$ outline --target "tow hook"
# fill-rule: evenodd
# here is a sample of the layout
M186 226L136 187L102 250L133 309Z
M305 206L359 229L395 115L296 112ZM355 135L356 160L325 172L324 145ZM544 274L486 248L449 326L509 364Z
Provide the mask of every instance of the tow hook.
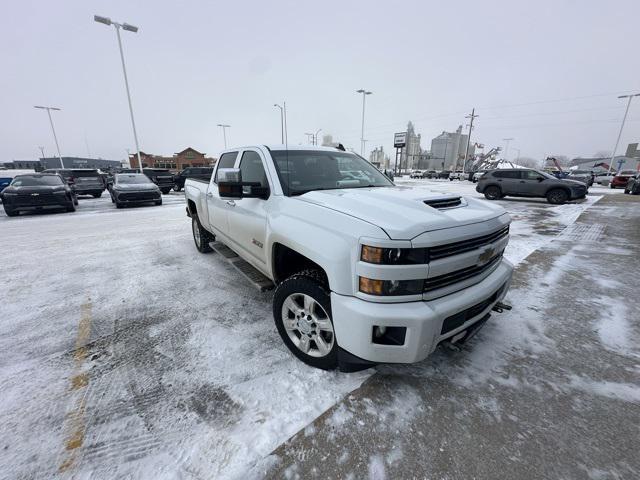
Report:
M509 311L512 310L512 306L510 305L505 304L501 302L497 302L493 307L492 310L498 312L496 313L501 313L505 310Z

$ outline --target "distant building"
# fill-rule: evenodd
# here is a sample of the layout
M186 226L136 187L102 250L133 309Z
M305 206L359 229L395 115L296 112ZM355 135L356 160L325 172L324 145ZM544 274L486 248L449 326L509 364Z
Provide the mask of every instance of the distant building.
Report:
M587 170L602 171L607 170L611 160L611 157L578 157L573 159L572 159L569 165L571 167L577 167L581 170ZM640 158L633 158L625 156L616 156L610 170L617 172L619 164L621 169L638 171L640 164Z
M215 164L216 159L211 157L206 157L206 154L189 147L177 153L170 157L166 156L153 155L140 151L140 156L144 167L157 168L166 168L178 171L188 167L193 167L210 166ZM137 154L129 154L129 161L132 168L139 168Z
M431 156L429 164L429 169L442 170L453 170L454 168L463 169L465 151L467 143L468 135L463 133L461 124L455 132L448 132L444 131L431 141ZM473 156L475 151L475 145L469 145L469 157Z
M120 161L91 158L77 157L69 157L63 156L62 161L64 168L78 168L105 169L121 167L122 165ZM60 158L56 157L45 157L38 160L15 160L11 162L6 162L3 164L6 168L13 169L30 169L41 170L53 168L60 168Z
M380 146L371 151L369 158L370 163L379 168L383 168L388 169L389 167L389 157L385 155L384 151L383 146Z
M400 156L400 164L398 167L401 169L416 169L420 159L420 154L422 153L421 146L421 135L415 133L414 124L409 120L407 127L406 145L402 149Z

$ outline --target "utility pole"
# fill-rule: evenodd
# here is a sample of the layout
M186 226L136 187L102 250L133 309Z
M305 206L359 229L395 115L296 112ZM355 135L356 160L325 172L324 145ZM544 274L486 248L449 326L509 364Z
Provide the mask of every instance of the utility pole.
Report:
M226 129L231 127L227 124L217 124L217 126L221 127L223 131L224 147L227 148L227 144Z
M314 145L318 146L318 135L322 130L323 129L319 129L315 132L314 139Z
M124 23L120 24L112 21L111 18L94 15L94 21L110 26L114 26L116 33L121 60L127 97L129 108L133 132L136 147L140 173L143 173L142 161L141 161L139 144L137 134L130 92L121 39L120 33L120 29L134 33L137 33L139 27Z
M509 147L510 140L511 141L515 139L512 137L508 138L503 138L502 140L506 142L504 159L506 160L509 158L507 158Z
M62 159L58 142L57 137L52 119L51 114L51 110L60 111L60 108L47 106L34 106L34 108L46 110L47 112L51 127L60 163L60 167L64 169L64 164Z
M463 170L466 174L467 167L466 169L467 164L470 144L471 132L472 132L474 119L480 116L475 114L475 108L472 108L472 113L468 115L464 118L470 118L468 137L465 152L465 158L463 162Z
M305 133L306 137L307 135L307 140L308 144L313 145L314 141L313 142L314 134L312 133Z
M609 165L608 173L610 173L614 162L616 153L619 143L623 130L630 106L633 97L640 96L640 93L618 96L618 98L628 98L627 104L621 125L615 145L613 150L611 159Z
M362 93L363 102L362 111L361 137L361 156L365 155L364 154L364 131L365 111L365 103L366 95L370 95L374 92L368 91L364 89L360 89L356 92L358 93Z
M42 156L43 161L45 157L44 151L44 147L42 146L40 146L38 147L41 152Z
M284 112L284 132L285 145L288 145L288 138L287 119L287 113L286 102L283 102Z

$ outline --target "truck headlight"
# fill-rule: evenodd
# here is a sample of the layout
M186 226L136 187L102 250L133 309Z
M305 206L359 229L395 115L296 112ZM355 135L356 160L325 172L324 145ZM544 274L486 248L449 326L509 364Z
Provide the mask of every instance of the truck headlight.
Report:
M393 265L419 264L428 263L428 248L385 248L363 245L361 251L361 260L368 263L378 264Z
M420 294L423 292L424 280L420 279L412 280L383 280L371 279L364 277L359 277L359 288L360 292L372 295L381 296L410 295Z

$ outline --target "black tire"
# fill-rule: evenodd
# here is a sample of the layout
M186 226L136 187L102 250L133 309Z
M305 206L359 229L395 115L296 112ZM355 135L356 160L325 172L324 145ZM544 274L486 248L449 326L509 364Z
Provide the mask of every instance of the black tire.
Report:
M625 194L629 194L630 192L625 186L624 193Z
M216 238L201 226L196 211L192 215L192 232L195 246L200 253L208 253L212 251L211 247L208 245Z
M546 198L548 203L556 205L564 204L569 198L569 194L565 190L556 188L551 190L546 194Z
M311 297L326 313L334 332L331 309L330 292L323 274L316 270L307 270L293 275L279 284L275 291L273 301L273 313L275 324L284 343L296 357L309 366L325 370L332 370L338 368L338 343L333 332L333 345L326 355L318 357L307 354L298 348L293 342L284 326L282 310L285 300L292 295L301 294Z
M503 197L502 193L500 188L492 185L493 186L488 186L484 191L484 195L486 199L491 200L496 200Z
M180 192L181 191L181 187L178 185L174 185L173 190L177 192Z
M8 217L15 217L19 215L19 212L12 209L7 209L5 206L5 212Z
M79 203L76 195L73 196L73 201L74 205L78 206Z
M161 190L162 194L168 194L170 192L171 188L162 188Z
M98 193L95 193L91 195L95 198L100 198L102 196L102 192Z
M74 212L76 211L76 207L72 200L69 205L66 206L66 211L69 212Z
M162 205L162 199L159 200L154 202L156 206L158 206Z
M125 206L121 203L117 201L115 201L116 207L116 208L120 209L124 207Z

